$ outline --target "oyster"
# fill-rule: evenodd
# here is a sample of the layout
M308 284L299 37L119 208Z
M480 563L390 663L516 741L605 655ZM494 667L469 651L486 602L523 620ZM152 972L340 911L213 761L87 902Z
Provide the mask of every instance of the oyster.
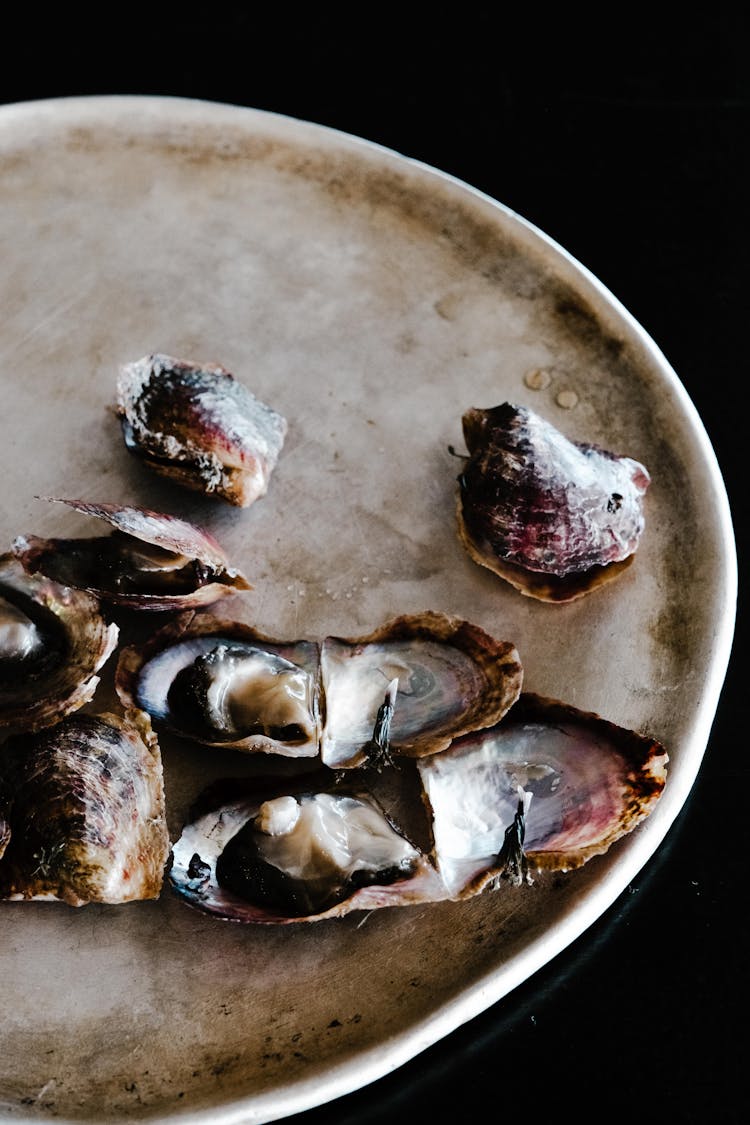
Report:
M14 736L5 743L0 764L0 789L9 827L9 841L0 862L0 899L59 900L77 907L91 902L114 904L159 897L170 852L165 815L161 755L147 716L137 712L121 718L108 712L97 716L80 712L41 732Z
M472 624L444 614L426 613L396 618L366 636L352 639L329 637L320 642L270 640L244 624L204 616L185 618L154 635L144 646L127 646L120 655L115 681L123 704L145 708L157 724L205 744L277 753L296 757L321 755L324 765L348 769L385 758L390 752L413 757L443 749L458 735L496 722L514 702L521 690L522 670L517 650L511 643L499 641Z
M389 731L390 750L398 755L417 757L444 749L459 735L497 722L516 700L521 689L523 674L519 655L513 643L497 640L480 628L461 619L435 612L396 617L370 634L352 639L326 637L321 647L321 671L326 713L321 749L323 763L336 769L364 765L370 736L378 727L378 712L393 681L397 683Z
M52 502L63 503L81 513L105 521L115 530L104 536L69 539L45 539L30 535L17 537L12 546L12 551L30 573L41 573L58 582L88 591L103 601L140 610L178 610L213 603L221 598L252 587L238 568L230 566L224 551L207 532L171 515L136 507L54 498Z
M249 389L221 365L192 363L161 354L151 354L121 367L117 385L117 406L126 447L151 469L185 487L225 499L235 506L247 507L266 492L286 436L287 422L283 416L256 398Z
M53 724L91 699L99 682L98 672L115 649L119 635L118 626L104 621L98 600L90 594L57 583L43 576L29 575L13 554L0 555L0 733L37 729Z
M277 779L233 780L218 784L203 793L174 850L168 883L191 906L223 919L242 922L285 924L340 916L352 910L367 910L393 905L431 901L442 895L440 881L427 856L398 829L373 794L335 782L327 770L284 784Z
M123 704L143 709L164 729L206 745L277 754L292 757L316 756L320 737L320 716L318 706L319 652L316 644L303 641L286 643L269 640L245 624L206 616L186 615L156 633L144 646L130 645L121 651L116 672L116 689Z
M578 598L618 575L632 562L644 528L643 500L651 479L644 465L629 457L619 456L592 444L570 442L558 429L526 407L505 403L488 410L470 409L463 414L462 426L469 455L459 479L458 528L461 541L475 562L494 571L524 594L549 602L565 602Z
M311 922L360 910L468 899L506 883L517 886L531 882L532 871L566 871L607 850L651 813L665 785L667 754L658 742L560 702L525 693L497 726L461 737L446 750L408 763L418 780L412 787L408 768L392 771L391 792L400 785L400 801L374 793L383 776L368 774L355 791L328 769L306 778L229 780L212 785L201 797L174 848L169 884L189 905L223 919L256 923Z

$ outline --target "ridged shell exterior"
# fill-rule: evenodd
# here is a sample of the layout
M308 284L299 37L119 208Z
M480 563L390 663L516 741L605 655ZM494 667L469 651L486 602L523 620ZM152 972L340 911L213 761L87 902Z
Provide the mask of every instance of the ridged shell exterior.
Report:
M251 391L221 364L196 363L161 354L151 354L120 368L117 386L117 405L126 446L151 469L184 487L226 500L235 506L248 507L266 492L286 436L287 422L283 416L256 398Z
M592 444L570 442L560 431L527 407L506 403L489 410L468 409L461 422L469 455L460 477L457 515L459 539L474 561L498 574L525 595L549 602L567 602L583 596L619 575L631 563L644 528L643 499L651 481L645 466L632 458L617 455Z

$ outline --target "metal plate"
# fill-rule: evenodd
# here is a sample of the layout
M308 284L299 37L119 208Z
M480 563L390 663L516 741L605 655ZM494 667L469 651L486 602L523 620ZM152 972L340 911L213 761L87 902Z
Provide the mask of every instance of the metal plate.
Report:
M558 245L502 205L442 173L355 138L271 113L185 100L114 97L29 103L0 110L2 487L0 530L7 545L16 534L90 534L91 522L36 498L49 495L140 504L175 513L210 529L255 585L220 608L282 639L362 634L396 614L437 608L467 618L519 646L528 687L659 738L671 754L670 780L654 815L627 839L577 872L458 904L400 908L280 929L229 925L195 913L165 890L158 902L74 908L52 903L3 903L4 1052L0 1070L0 1119L265 1122L324 1103L390 1071L501 998L569 944L613 902L662 841L696 778L725 673L734 623L737 562L725 490L701 421L665 357L616 299ZM567 607L532 602L471 561L457 542L454 510L462 411L506 401L527 403L572 437L637 457L651 472L645 535L634 564L618 581ZM118 365L153 351L221 363L289 419L289 435L267 496L245 511L191 495L153 477L126 452L112 407ZM175 838L191 800L208 779L254 768L231 752L210 752L162 738L170 831ZM106 674L94 703L111 704L111 685Z

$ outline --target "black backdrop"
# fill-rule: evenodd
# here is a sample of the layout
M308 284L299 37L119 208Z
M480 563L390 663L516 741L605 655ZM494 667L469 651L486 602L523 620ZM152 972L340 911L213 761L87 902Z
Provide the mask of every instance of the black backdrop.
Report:
M727 483L741 564L747 548L745 493L747 378L748 41L741 17L714 4L709 15L663 27L618 6L605 22L570 12L518 14L502 5L463 5L438 15L431 5L367 8L333 5L303 16L285 5L262 17L251 5L218 4L192 15L171 4L111 9L106 21L64 13L20 13L6 36L0 102L95 93L170 94L248 105L334 126L433 165L494 196L553 237L602 280L653 337L677 372L702 416ZM748 1121L746 1008L748 971L748 716L740 698L741 621L734 654L707 751L693 792L662 847L613 907L566 951L501 1002L394 1073L356 1093L287 1120L297 1125L399 1122L433 1113L534 1122L558 1114L576 1120Z

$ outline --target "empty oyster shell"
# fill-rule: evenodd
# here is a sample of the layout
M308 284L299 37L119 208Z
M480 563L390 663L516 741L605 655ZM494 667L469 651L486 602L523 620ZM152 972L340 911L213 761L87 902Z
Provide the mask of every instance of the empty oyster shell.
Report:
M59 584L43 576L30 575L12 554L0 555L0 733L37 729L53 724L91 699L99 682L98 672L115 649L119 635L118 626L103 619L98 600L88 593Z
M0 899L60 900L76 907L92 902L115 904L159 897L171 848L166 826L161 758L158 743L146 715L135 713L122 718L109 712L96 716L79 712L40 732L15 736L5 743L0 764L0 786L10 827L9 841L0 862Z
M523 673L517 650L510 642L498 641L475 625L444 614L425 613L396 618L366 636L350 639L330 637L320 642L271 640L244 624L205 616L185 618L158 632L143 646L130 645L121 652L116 675L117 689L124 704L144 708L157 724L202 743L295 756L317 756L334 768L352 768L370 761L374 751L388 753L387 745L372 746L380 728L379 714L386 699L391 701L390 752L413 757L443 749L457 735L497 722L520 694Z
M45 539L30 535L17 537L11 549L30 573L42 573L60 583L87 590L103 601L139 610L168 611L212 604L221 598L252 587L240 570L231 566L223 550L212 536L192 524L171 515L137 507L54 498L52 502L63 503L77 511L104 521L116 529L108 535L73 539Z
M372 790L383 778L369 773L356 792L328 769L300 779L234 779L214 784L203 793L174 847L169 886L190 905L222 919L256 923L311 922L360 910L468 899L507 882L519 886L531 881L532 871L566 871L606 851L651 813L665 785L667 754L658 742L560 702L525 693L497 726L459 738L446 751L418 759L413 765L422 787L402 795L398 815ZM395 770L403 791L409 788L407 770ZM418 816L430 822L417 829Z
M665 785L668 754L658 741L615 724L594 713L530 693L524 693L505 719L492 729L471 734L454 742L446 752L418 762L427 805L431 812L435 864L451 898L472 896L508 870L509 862L506 834L516 822L520 794L524 794L522 857L512 874L520 878L529 870L569 870L606 851L651 813Z
M499 641L480 628L461 619L434 611L397 617L367 635L351 639L327 637L321 646L321 672L326 711L321 750L323 763L334 768L350 768L364 764L367 744L377 723L378 711L391 681L398 681L389 733L390 751L400 755L418 757L445 749L458 735L496 723L518 698L524 676L518 651L511 642Z
M188 362L161 354L152 354L121 367L117 385L117 403L125 445L151 469L185 487L225 499L236 506L247 507L266 492L286 436L287 423L284 417L255 397L250 390L221 365Z
M618 456L595 445L571 442L548 422L524 406L506 403L488 410L470 409L463 414L462 425L469 456L459 478L458 535L471 557L515 586L522 593L548 602L565 602L578 598L620 574L632 561L644 528L643 498L651 481L645 466L630 457Z

